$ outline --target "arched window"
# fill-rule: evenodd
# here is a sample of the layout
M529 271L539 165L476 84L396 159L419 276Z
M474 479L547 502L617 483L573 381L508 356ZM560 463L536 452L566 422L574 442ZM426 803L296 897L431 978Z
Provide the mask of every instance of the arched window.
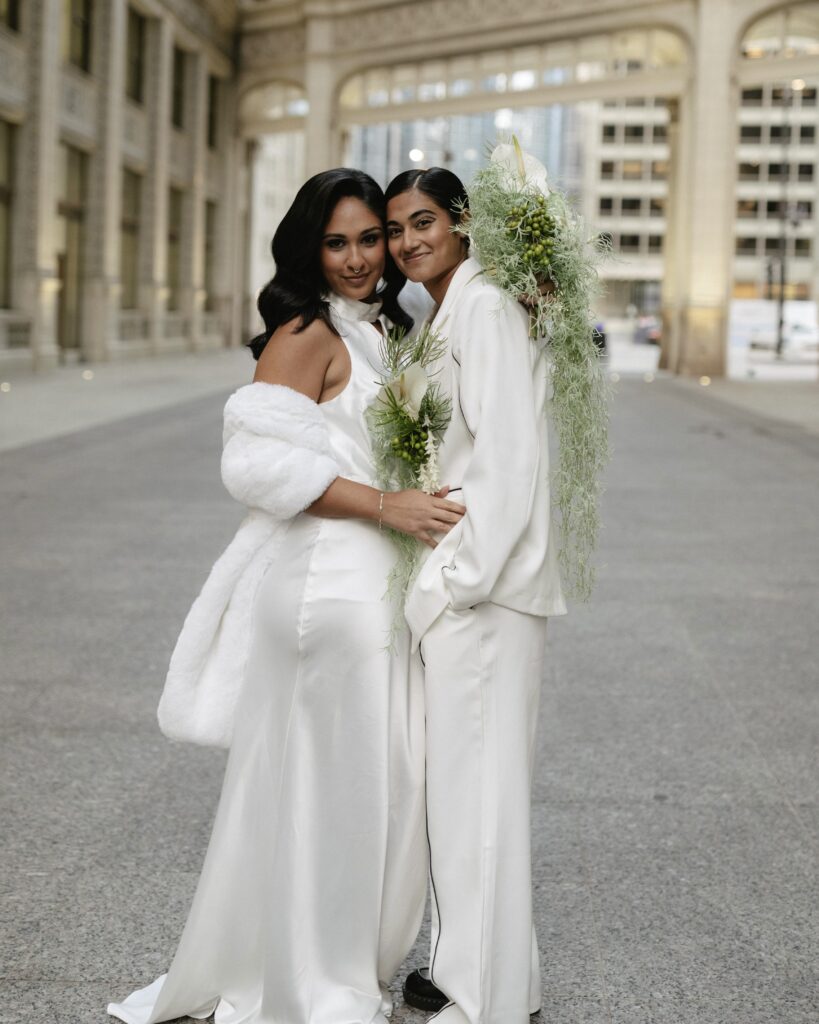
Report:
M664 29L646 28L520 48L472 54L455 58L376 68L354 75L342 87L339 100L342 113L350 115L360 111L414 104L444 104L448 101L484 95L489 101L512 95L521 96L549 86L619 77L667 68L677 68L686 64L688 56L685 43L677 34Z
M303 89L295 85L281 82L271 82L248 90L241 98L239 104L239 120L246 134L258 134L264 131L271 131L280 126L288 126L288 123L304 120L309 110L309 105Z
M748 28L741 43L741 56L749 60L755 60L819 55L819 2L796 4L763 16Z

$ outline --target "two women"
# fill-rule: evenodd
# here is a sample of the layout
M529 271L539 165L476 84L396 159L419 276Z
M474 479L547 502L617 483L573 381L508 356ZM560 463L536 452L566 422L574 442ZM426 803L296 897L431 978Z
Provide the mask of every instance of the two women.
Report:
M453 228L464 186L447 171L402 174L388 189L389 245L399 272L385 252L385 211L382 193L366 175L344 169L319 175L304 186L273 240L277 274L259 300L268 331L259 344L256 382L233 395L226 408L223 477L231 493L251 509L248 519L209 579L180 636L159 713L164 731L180 738L231 743L226 779L204 869L180 945L167 976L108 1010L128 1024L145 1024L216 1011L216 1024L383 1024L390 1007L386 986L416 937L430 865L435 926L428 987L446 1003L438 1018L451 1024L522 1024L539 1004L539 973L531 919L528 807L538 687L544 656L546 616L563 611L549 521L544 368L528 339L526 315L489 283ZM442 478L458 501L413 491L388 494L377 490L364 413L379 390L378 333L390 322L410 326L396 298L403 274L426 287L436 326L449 342L439 378L453 398L453 419L441 448ZM395 554L381 525L411 533L431 549L405 605L411 631L390 655L384 645L394 611L382 595ZM423 782L426 766L430 855L427 859Z

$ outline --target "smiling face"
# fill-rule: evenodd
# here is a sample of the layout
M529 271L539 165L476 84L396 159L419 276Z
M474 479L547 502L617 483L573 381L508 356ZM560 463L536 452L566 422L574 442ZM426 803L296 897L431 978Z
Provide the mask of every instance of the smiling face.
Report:
M452 232L453 219L449 212L438 205L432 198L415 187L390 198L387 209L387 234L390 253L401 271L412 281L423 283L432 296L440 301L439 294L445 291L451 277L466 255L466 246L463 237Z
M385 260L385 244L383 228L378 216L371 211L362 200L354 197L343 197L336 205L324 231L321 246L320 262L322 273L330 290L347 298L364 301L372 297L384 270Z

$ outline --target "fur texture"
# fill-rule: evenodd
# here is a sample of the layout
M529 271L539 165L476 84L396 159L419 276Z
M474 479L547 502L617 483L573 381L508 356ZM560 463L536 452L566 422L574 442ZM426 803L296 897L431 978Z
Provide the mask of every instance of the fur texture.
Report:
M171 739L221 747L230 746L235 706L243 681L251 641L254 601L259 585L287 531L287 522L321 496L339 473L331 453L325 421L317 405L304 395L283 386L255 383L235 391L225 406L222 475L228 493L251 509L231 543L215 564L188 614L173 653L158 710L160 729Z
M277 519L288 519L302 511L318 497L338 475L338 469L331 455L326 424L315 402L290 388L262 383L255 383L241 388L230 397L225 408L223 441L222 480L229 493L248 508L262 510Z

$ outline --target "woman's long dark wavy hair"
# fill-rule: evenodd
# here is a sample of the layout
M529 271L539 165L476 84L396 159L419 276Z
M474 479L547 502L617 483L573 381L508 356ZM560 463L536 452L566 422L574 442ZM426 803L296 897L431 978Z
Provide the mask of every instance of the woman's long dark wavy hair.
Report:
M275 232L272 243L272 252L277 272L260 293L257 306L266 330L248 343L255 359L259 358L269 338L277 328L296 318L300 318L299 332L318 318L334 333L338 333L331 320L329 304L321 297L329 289L321 270L320 255L324 231L339 200L349 197L359 198L385 227L385 194L372 177L357 169L337 168L316 174L303 184ZM385 245L384 287L379 293L384 314L395 324L408 329L412 327L413 320L398 304L397 297L406 280L392 260Z
M468 211L468 196L466 188L460 178L451 171L440 167L432 167L427 169L414 169L401 172L389 184L385 192L386 202L404 192L416 189L429 197L441 208L448 212L453 222L457 224L463 211Z

